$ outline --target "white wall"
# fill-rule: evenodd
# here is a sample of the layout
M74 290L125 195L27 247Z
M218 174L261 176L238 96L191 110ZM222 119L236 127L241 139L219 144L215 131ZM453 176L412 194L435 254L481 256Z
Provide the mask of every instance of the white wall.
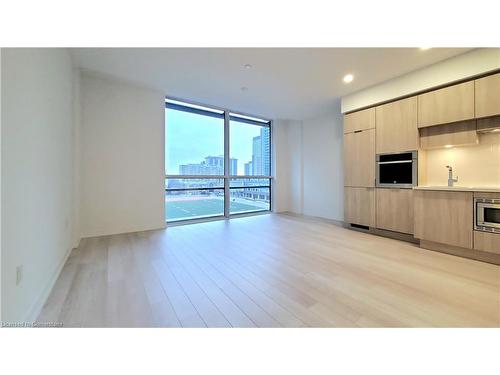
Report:
M0 215L0 321L2 321L2 310L3 312L2 303L2 296L3 292L2 283L3 278L2 275L2 254L1 256L2 250L2 221L1 219L2 215ZM2 50L0 47L0 135L2 132L2 102L1 95L2 81L1 77L2 77L1 71L2 63ZM0 197L1 195L2 178L1 167L1 151L0 153ZM2 211L2 199L0 199L0 214ZM0 142L1 140L1 135L0 136Z
M287 212L302 213L303 189L302 140L302 125L301 121L283 120L274 121L273 135L275 168L274 173L274 184L273 199L275 212Z
M164 94L158 91L136 87L129 84L87 74L83 74L81 80L81 127L80 131L81 147L81 217L82 237L88 237L161 228L165 227L164 206Z
M342 116L340 112L340 101L337 101L329 112L314 118L301 121L291 121L281 120L275 121L275 128L274 132L276 157L275 184L275 212L284 212L284 211L336 220L343 220L343 145Z
M23 321L35 319L73 244L72 231L73 213L72 194L74 177L72 173L73 153L72 147L73 115L72 94L73 74L71 58L67 49L3 49L1 57L2 91L2 260L2 320L7 321ZM23 280L16 286L16 266L23 266Z
M476 50L454 57L419 70L388 81L364 90L346 96L342 98L342 112L344 113L383 102L419 92L495 70L500 69L500 48L487 48Z
M273 189L272 209L276 212L281 212L288 211L289 189L289 170L288 165L289 161L288 157L287 136L287 120L277 120L273 122L272 135L272 141L273 145L272 150L272 158L273 162L272 173L274 175L273 184L272 183Z
M302 122L298 121L290 121L288 125L288 131L287 144L289 155L289 164L291 168L291 172L289 172L289 184L290 188L289 201L289 210L292 212L299 213L303 213L303 202L304 198L303 194L304 176L303 151L303 135Z
M304 120L302 129L303 143L303 214L313 216L343 221L343 131L342 116L340 112L340 101L336 101L330 112L313 119Z
M81 76L79 68L73 68L73 98L72 102L73 108L72 145L73 151L73 161L72 165L73 173L73 217L72 234L73 248L77 248L81 238L81 209L80 211L81 196L80 192L81 188L80 168L81 162L80 140L81 122L81 110L80 106L81 102L81 86L80 84Z

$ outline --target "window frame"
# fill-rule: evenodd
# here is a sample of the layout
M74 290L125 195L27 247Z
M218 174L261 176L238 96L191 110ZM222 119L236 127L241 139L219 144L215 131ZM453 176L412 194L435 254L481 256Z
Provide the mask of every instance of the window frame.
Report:
M165 214L165 220L168 226L215 220L226 220L234 217L249 216L271 213L273 210L273 195L274 191L273 186L274 179L273 156L273 120L269 119L263 117L219 107L204 104L170 96L165 96L165 111L169 108L213 117L224 118L224 123L223 127L224 135L224 175L193 175L165 174L165 180L172 179L223 179L223 187L219 188L224 190L224 214L215 216L174 220L168 220ZM262 175L257 176L235 175L230 175L230 135L231 121L235 121L269 128L269 167L270 175L266 176ZM237 187L231 187L230 183L232 179L265 179L269 180L269 186L261 186L269 189L269 209L265 209L239 213L230 214L230 196L231 190ZM184 189L174 188L167 188L165 185L165 194L167 191L194 190L200 190L195 188L188 188ZM166 133L167 125L165 121L164 128Z

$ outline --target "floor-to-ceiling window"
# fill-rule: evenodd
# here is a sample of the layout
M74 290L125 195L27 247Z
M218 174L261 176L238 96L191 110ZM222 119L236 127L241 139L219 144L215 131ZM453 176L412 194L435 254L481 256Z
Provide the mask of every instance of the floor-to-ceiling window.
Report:
M271 125L270 121L231 112L174 100L166 99L165 122L166 147L165 158L166 171L165 188L166 220L170 222L213 217L228 217L239 214L267 211L271 210Z

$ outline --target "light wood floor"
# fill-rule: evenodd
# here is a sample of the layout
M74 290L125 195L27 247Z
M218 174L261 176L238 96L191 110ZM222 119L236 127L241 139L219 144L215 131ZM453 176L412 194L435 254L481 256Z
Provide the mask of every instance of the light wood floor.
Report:
M460 327L500 327L500 267L494 265L420 249L416 245L348 230L325 222L274 214L174 227L163 230L86 239L72 252L38 320L61 322L66 326L103 327Z

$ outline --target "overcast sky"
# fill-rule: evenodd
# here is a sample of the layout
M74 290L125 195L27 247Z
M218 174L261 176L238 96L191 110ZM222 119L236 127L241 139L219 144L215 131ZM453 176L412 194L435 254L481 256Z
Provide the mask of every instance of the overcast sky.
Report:
M179 164L200 163L207 156L214 156L223 155L224 146L223 119L214 118L175 110L167 109L165 113L166 133L166 147L165 162L167 174L179 174ZM244 175L244 163L252 160L252 143L253 137L260 135L260 126L231 121L230 135L231 157L238 159L238 175Z

